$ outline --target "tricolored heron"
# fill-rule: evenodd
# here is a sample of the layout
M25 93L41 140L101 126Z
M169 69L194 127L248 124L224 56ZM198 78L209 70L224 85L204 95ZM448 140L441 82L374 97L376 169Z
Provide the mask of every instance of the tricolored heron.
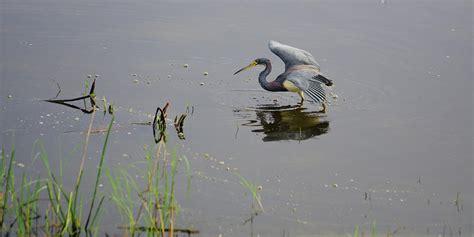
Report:
M259 74L259 83L266 91L287 91L297 93L301 99L299 106L302 106L305 99L304 94L308 95L314 102L322 103L324 113L326 110L326 94L322 85L330 86L333 84L331 80L327 78L320 73L320 66L311 54L306 51L274 41L270 41L268 45L269 49L275 54L282 59L285 64L285 71L274 80L269 82L265 78L270 74L272 67L270 60L266 58L258 58L250 63L250 64L234 73L234 75L240 72L258 65L264 65L265 69Z

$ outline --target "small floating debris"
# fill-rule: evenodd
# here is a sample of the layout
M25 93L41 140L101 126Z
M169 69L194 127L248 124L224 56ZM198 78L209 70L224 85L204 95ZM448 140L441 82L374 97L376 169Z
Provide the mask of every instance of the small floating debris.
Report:
M112 115L114 114L114 108L113 104L109 104L108 109L108 113Z
M134 83L136 84L140 81L138 79L134 79L133 82Z
M7 98L10 99L12 98L12 95L8 95Z
M204 82L200 82L200 86L204 86L206 84Z
M17 165L19 168L23 168L26 166L22 163L17 163Z
M339 185L335 183L333 184L332 185L333 188L337 188L338 186Z
M87 78L91 79L92 77L92 75L87 75Z
M183 64L184 69L185 68L188 68L189 66L189 64Z
M210 74L208 72L204 72L203 74L204 76L208 76Z
M171 75L167 75L167 78L171 78Z

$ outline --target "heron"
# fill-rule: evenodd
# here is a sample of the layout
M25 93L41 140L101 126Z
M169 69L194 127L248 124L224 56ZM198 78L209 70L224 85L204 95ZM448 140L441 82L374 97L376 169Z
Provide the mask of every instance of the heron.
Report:
M302 106L306 95L312 99L313 101L321 104L323 108L322 112L326 113L326 94L323 85L328 86L332 86L334 82L321 74L319 64L309 52L271 40L268 44L269 49L283 61L285 65L285 71L272 81L267 81L267 77L270 73L272 69L272 65L269 59L265 58L258 58L252 61L249 65L242 68L235 72L234 75L258 65L262 65L265 66L264 70L260 72L258 81L262 88L268 91L277 92L296 92L302 100L298 103L298 107Z

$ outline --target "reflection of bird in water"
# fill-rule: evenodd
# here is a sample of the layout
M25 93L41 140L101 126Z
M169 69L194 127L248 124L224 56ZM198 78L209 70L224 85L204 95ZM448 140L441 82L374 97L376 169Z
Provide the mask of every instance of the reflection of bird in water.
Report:
M248 120L248 122L242 125L246 126L259 127L252 130L252 132L265 134L262 140L266 142L270 141L291 140L304 140L326 134L329 130L329 121L324 120L318 112L305 112L303 108L297 108L299 109L285 110L255 110L257 119Z
M322 104L324 113L326 110L326 96L325 91L322 85L330 86L334 83L320 73L320 69L319 65L311 54L303 50L299 49L274 41L270 41L268 46L271 51L281 58L285 65L285 72L281 74L273 81L267 82L266 77L270 74L272 66L269 59L265 58L259 58L253 61L247 66L234 73L234 75L242 71L258 65L265 65L265 69L259 75L259 83L265 90L272 91L288 91L297 93L301 99L299 106L303 106L304 96L305 94L311 98L314 101Z

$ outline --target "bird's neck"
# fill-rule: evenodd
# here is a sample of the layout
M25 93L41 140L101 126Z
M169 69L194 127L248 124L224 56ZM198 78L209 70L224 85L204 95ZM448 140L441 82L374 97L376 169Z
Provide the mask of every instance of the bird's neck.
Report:
M270 60L266 59L265 62L265 68L259 75L259 83L263 89L267 90L268 91L278 91L282 90L282 86L277 83L274 81L268 82L266 79L266 78L270 73L272 69L272 66Z

